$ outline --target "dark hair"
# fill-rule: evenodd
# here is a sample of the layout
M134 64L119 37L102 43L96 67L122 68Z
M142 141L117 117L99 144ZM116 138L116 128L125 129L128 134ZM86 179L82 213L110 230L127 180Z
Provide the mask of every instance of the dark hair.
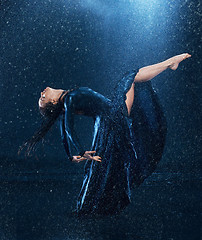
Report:
M58 100L58 103L56 104L51 103L53 102L48 102L44 108L39 107L39 110L42 115L44 118L40 128L36 131L32 137L26 141L23 145L19 147L18 154L19 155L24 148L26 148L25 155L26 156L30 156L31 154L30 155L31 152L36 150L36 146L39 141L42 140L47 133L53 125L63 110L63 105L64 107L63 101L61 101L61 97L64 95L75 89L70 89L72 90L63 91L63 92Z

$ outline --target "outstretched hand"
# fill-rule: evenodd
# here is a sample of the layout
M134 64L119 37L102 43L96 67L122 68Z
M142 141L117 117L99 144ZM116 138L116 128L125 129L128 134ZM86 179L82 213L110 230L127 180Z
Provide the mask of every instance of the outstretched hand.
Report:
M79 163L80 162L84 160L92 160L96 161L101 162L101 157L99 156L92 156L90 155L96 153L96 151L85 151L84 155L82 157L80 156L73 156L73 157L72 161L75 162Z

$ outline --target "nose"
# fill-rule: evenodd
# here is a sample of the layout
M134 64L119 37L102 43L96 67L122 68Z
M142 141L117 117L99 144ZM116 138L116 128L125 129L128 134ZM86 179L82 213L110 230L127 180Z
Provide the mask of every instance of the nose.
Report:
M49 88L47 87L40 93L42 94Z

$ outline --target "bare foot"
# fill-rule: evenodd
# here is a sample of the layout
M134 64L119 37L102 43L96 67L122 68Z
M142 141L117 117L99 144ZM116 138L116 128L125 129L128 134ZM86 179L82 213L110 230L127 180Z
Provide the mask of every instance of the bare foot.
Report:
M168 68L173 69L171 70L176 70L178 67L179 63L187 58L191 57L191 55L187 53L182 53L184 54L177 55L168 59L169 64Z

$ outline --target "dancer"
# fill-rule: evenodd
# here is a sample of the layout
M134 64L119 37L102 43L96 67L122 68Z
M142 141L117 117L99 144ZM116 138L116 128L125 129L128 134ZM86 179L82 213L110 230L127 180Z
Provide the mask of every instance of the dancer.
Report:
M128 72L118 83L113 93L113 96L109 99L87 87L81 87L71 90L55 89L48 87L42 92L39 101L39 109L45 120L40 129L20 148L19 153L23 147L27 147L26 153L29 155L35 148L36 143L42 139L57 119L60 118L60 125L62 139L68 158L72 161L78 163L86 159L83 183L78 198L76 212L80 214L112 214L117 213L124 209L131 201L131 187L140 185L155 169L162 156L166 134L166 121L157 96L152 87L150 80L165 70L168 69L176 70L180 62L192 56L189 53L185 53L173 57L159 63ZM81 145L78 138L75 133L74 116L77 114L88 116L94 118L94 132L91 148L88 152ZM77 153L72 155L72 144Z

